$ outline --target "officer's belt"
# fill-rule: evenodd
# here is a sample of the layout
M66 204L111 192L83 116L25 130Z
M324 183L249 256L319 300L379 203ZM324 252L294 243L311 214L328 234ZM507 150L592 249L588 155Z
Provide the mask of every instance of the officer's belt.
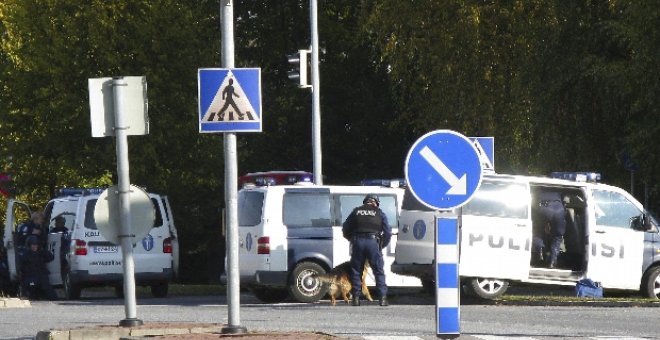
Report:
M354 237L359 238L372 238L374 239L378 237L378 235L373 233L357 233L359 234L355 234Z

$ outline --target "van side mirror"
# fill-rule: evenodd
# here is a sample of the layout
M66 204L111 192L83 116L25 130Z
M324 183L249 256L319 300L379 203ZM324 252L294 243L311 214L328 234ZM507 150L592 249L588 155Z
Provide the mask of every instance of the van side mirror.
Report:
M635 230L645 231L649 231L653 229L653 225L650 220L649 216L646 214L641 214L641 215L631 218L631 227Z

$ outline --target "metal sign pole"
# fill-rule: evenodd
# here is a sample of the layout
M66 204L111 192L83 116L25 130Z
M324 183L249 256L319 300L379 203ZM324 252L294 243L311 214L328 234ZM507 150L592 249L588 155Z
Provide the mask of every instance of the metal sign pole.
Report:
M120 218L121 232L119 236L121 241L122 261L124 280L123 286L124 294L126 319L120 320L120 325L126 327L138 326L143 324L142 320L137 319L135 289L134 264L132 242L132 232L130 206L130 188L127 131L129 127L127 124L124 109L124 94L127 84L123 77L115 77L112 82L113 88L114 111L117 161L119 208L118 214Z
M225 180L225 205L227 213L227 234L226 238L227 254L227 274L228 281L227 285L228 315L228 325L222 328L222 333L231 334L244 333L248 330L240 325L240 284L238 256L238 227L237 170L236 133L224 133ZM224 68L234 68L234 43L233 20L233 9L232 0L224 0L221 4L222 51L222 63Z

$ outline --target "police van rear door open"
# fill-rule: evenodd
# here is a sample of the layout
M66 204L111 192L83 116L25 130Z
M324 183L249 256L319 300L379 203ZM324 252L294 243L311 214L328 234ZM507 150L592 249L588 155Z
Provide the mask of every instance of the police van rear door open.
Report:
M523 280L528 277L531 252L532 225L530 214L530 193L528 184L522 182L489 180L484 179L479 189L468 203L461 208L461 243L459 272L461 276L518 280Z
M630 219L643 213L641 207L634 203L634 199L628 197L623 192L595 189L592 192L594 202L590 207L590 215L595 217L595 223L589 223L588 237L589 241L588 255L587 277L602 284L604 288L638 289L641 281L642 270L644 231L631 229Z

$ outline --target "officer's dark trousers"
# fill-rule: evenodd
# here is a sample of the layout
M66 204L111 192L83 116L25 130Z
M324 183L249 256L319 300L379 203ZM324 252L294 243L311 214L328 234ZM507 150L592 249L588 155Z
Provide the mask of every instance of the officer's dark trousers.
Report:
M351 243L352 248L350 264L351 264L351 274L352 294L357 297L361 297L361 279L366 259L368 260L375 278L377 288L381 297L387 295L387 287L385 279L383 257L378 240L372 236L354 236Z
M556 264L558 255L560 251L561 244L566 228L565 211L562 202L558 201L551 201L543 206L542 205L540 212L550 224L551 228L550 251L549 264Z
M38 300L44 298L51 300L57 300L57 295L55 291L49 282L47 273L42 275L37 275L33 277L29 277L24 279L24 286L29 299L34 300Z

